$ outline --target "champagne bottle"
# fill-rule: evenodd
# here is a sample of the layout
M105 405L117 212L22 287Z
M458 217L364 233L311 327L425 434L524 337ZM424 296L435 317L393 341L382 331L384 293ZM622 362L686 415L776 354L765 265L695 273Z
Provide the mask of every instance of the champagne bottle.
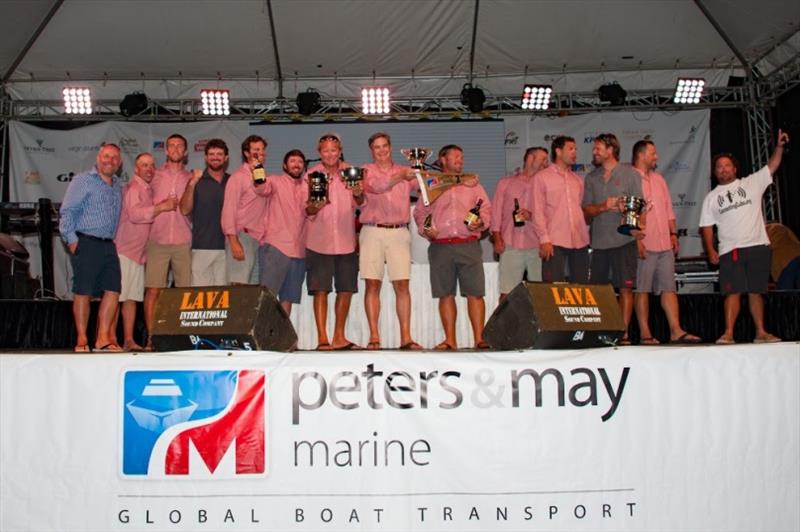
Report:
M266 179L266 175L264 167L261 163L257 163L253 169L252 174L254 183L259 185L265 183Z
M518 198L514 198L514 209L512 214L513 218L513 223L514 227L520 227L525 225L525 219L523 218L519 204Z
M465 217L464 220L465 225L469 226L471 224L479 220L480 220L480 208L482 204L482 199L479 198L477 201L475 206L471 209L469 211Z
M428 214L424 220L423 224L423 228L424 230L428 230L432 229L432 214Z

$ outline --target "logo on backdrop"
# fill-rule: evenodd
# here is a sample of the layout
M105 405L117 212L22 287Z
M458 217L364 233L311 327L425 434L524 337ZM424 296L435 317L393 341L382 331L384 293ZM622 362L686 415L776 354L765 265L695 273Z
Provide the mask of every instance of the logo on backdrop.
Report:
M137 138L127 137L121 137L118 142L118 145L122 153L131 154L138 154L140 150Z
M209 139L200 139L193 145L194 152L204 152Z
M673 160L668 164L666 171L671 173L686 172L690 171L691 167L689 164L684 161L678 160Z
M71 181L76 174L72 171L68 172L59 174L55 177L58 182L67 183Z
M515 131L510 131L505 135L504 144L507 147L511 146L513 147L518 145L519 138L518 135Z
M24 176L24 182L27 184L37 185L41 183L41 174L37 171L27 171Z
M686 207L693 207L697 205L696 201L687 200L687 193L680 193L676 195L678 196L678 201L673 201L672 203L673 207L679 207L677 208Z
M123 378L122 421L122 475L139 478L248 478L266 473L265 412L265 374L263 370L191 371L137 371L126 371Z
M165 144L163 140L157 140L153 142L153 148L152 146L153 151L164 151L165 147Z
M23 148L26 153L54 153L56 148L49 147L45 145L44 139L35 139L36 146L23 145Z

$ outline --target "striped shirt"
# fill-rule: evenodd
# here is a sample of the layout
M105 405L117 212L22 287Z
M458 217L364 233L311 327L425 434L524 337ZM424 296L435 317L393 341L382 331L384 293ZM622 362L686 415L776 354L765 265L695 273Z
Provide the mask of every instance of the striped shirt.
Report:
M105 239L114 239L120 215L122 202L122 188L118 177L114 176L111 185L107 184L98 173L96 168L75 176L70 183L65 194L60 210L59 230L62 238L68 245L78 241L77 232Z

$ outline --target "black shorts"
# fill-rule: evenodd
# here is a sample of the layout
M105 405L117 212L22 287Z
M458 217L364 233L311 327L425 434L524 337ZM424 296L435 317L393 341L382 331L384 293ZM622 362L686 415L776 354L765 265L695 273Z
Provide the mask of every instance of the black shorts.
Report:
M307 276L306 280L308 293L312 295L316 292L332 292L335 281L336 292L358 292L358 255L354 252L348 254L332 255L318 253L307 248L305 261Z
M771 248L765 244L743 248L738 248L720 256L719 270L720 292L724 295L746 293L763 294L768 291L768 282L770 274L771 258Z
M100 296L106 291L119 293L121 289L121 272L118 254L113 241L78 233L78 243L75 253L70 255L70 259L73 271L73 293L79 295L86 295L94 297Z
M610 283L617 289L623 288L632 289L636 287L636 280L638 253L636 240L622 246L608 249L596 249L592 251L590 281L594 284L606 284Z
M436 298L455 295L457 284L462 297L483 297L485 293L485 278L483 266L481 245L477 239L469 242L455 243L430 243L428 250L432 296Z
M589 262L588 253L588 246L577 249L565 248L555 245L553 255L550 259L542 261L542 280L545 282L562 282L568 280L574 283L588 283L588 277Z

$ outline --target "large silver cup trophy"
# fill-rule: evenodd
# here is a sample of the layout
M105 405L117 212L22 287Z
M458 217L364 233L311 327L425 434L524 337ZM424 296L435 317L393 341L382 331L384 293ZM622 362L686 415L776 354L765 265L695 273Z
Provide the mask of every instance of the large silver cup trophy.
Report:
M633 230L641 231L641 215L644 211L647 205L646 199L634 196L624 196L621 198L623 215L621 224L617 229L619 233L630 236Z
M413 148L404 148L400 150L402 155L404 155L411 164L412 169L415 171L417 182L419 186L421 197L425 206L430 205L431 201L427 193L427 189L425 181L422 175L425 160L429 157L432 152L431 148L419 147L415 147Z
M309 192L309 199L313 202L323 202L327 200L328 190L328 176L324 173L317 171L308 174Z
M350 168L341 169L340 174L344 181L347 188L351 188L355 185L359 183L363 182L366 175L367 170L363 168L349 167Z

